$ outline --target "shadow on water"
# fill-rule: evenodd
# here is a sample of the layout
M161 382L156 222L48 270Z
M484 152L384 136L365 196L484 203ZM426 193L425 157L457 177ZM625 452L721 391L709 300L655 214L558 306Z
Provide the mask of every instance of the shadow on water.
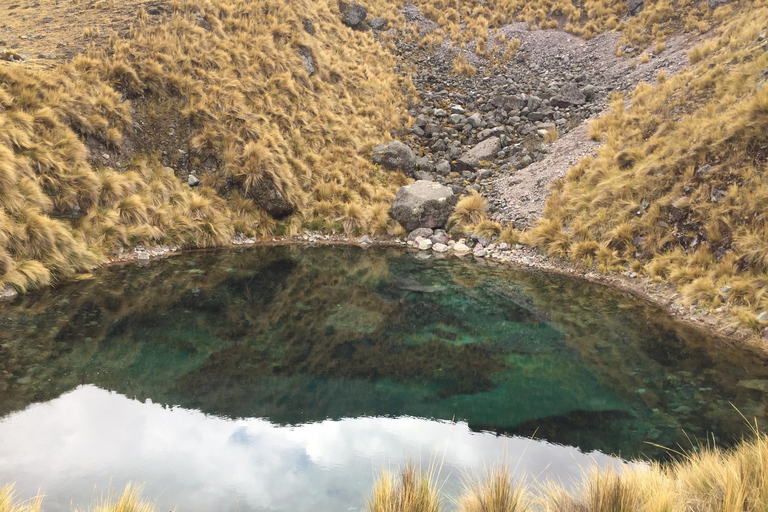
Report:
M333 419L381 416L464 420L475 430L536 436L557 443L626 456L664 457L664 452L647 443L671 446L710 434L724 445L740 437L745 429L731 402L747 416L765 419L768 369L755 357L677 323L655 307L605 287L538 273L481 266L453 259L424 260L394 249L280 247L209 253L195 253L143 266L114 267L101 271L92 279L25 296L0 311L0 415L23 409L31 403L50 400L82 384L92 384L139 400L178 406L228 418L264 418L275 424L296 425Z

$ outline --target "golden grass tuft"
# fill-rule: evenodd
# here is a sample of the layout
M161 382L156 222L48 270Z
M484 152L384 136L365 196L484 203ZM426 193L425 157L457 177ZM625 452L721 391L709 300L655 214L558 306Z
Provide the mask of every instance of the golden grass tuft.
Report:
M467 60L461 52L453 59L453 70L455 74L466 77L474 77L477 73L477 68Z
M420 470L416 469L410 464L400 470L398 475L386 471L382 472L366 507L366 512L440 512L442 508L442 502L439 490L432 476L425 474Z
M486 200L479 193L472 191L471 193L461 198L457 203L452 214L449 218L448 225L451 227L466 228L477 224L487 219L487 214L485 209L487 205Z
M511 472L506 465L499 465L487 470L483 480L471 480L465 483L465 490L458 499L457 512L525 512L529 509L528 498L525 494L525 486L514 484Z

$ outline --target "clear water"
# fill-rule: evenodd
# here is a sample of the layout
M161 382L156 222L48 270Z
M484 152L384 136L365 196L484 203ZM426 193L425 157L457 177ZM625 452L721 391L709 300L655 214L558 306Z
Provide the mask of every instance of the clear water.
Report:
M454 493L463 475L504 459L528 480L573 480L592 459L604 465L617 458L665 458L663 446L690 445L692 438L730 444L747 430L735 406L746 416L765 419L768 370L759 358L676 323L658 308L613 290L556 276L446 258L424 259L393 249L274 247L191 254L147 265L106 268L93 278L24 297L0 310L0 482L15 481L23 494L46 493L46 511L70 510L70 499L82 506L111 486L120 489L127 481L146 482L145 490L163 509L191 511L230 510L317 512L362 509L378 469L411 460L441 464L446 491Z

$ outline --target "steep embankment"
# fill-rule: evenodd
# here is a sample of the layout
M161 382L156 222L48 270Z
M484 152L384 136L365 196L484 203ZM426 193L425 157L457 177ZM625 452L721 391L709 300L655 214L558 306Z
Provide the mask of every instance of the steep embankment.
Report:
M285 225L288 230L313 221L317 227L387 231L387 206L403 176L379 172L368 159L370 148L400 130L409 117L401 108L409 84L394 73L395 59L367 33L347 28L328 2L184 2L163 3L130 2L133 22L126 30L125 5L99 1L82 10L78 3L4 7L5 14L21 24L38 19L37 33L27 33L8 41L29 49L3 53L7 61L0 71L0 283L23 290L91 267L115 249L140 243L162 243L204 247L225 244L235 233L271 235L278 219L294 214ZM67 51L75 44L70 26L48 15L68 16L70 9L92 22L80 36L96 40L73 59L51 69L41 69L57 56L36 51L57 38ZM119 32L102 40L112 8Z

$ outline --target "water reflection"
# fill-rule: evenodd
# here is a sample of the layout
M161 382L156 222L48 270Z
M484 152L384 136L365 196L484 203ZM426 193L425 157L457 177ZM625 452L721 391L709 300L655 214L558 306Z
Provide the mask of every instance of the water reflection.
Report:
M472 432L464 423L453 424L408 417L392 418L369 417L326 421L293 427L282 427L261 419L226 419L194 411L141 402L91 386L83 386L52 401L13 414L0 421L0 480L16 479L23 495L31 495L42 486L46 495L46 511L70 511L70 498L78 505L91 503L94 488L122 487L128 481L146 482L146 496L156 497L160 509L196 512L247 510L251 511L330 512L362 510L378 469L410 460L441 461L446 492L452 494L466 473L482 473L485 464L509 460L520 478L553 478L568 481L579 476L580 468L593 460L604 465L612 459L599 453L585 455L576 449L517 437L502 438L492 434Z
M27 487L84 499L94 484L104 489L111 475L118 486L128 479L147 481L150 496L172 496L162 503L216 504L216 510L247 503L250 510L282 510L281 499L299 511L305 502L357 505L381 463L438 446L453 431L472 442L450 444L453 464L475 466L500 455L506 442L511 460L522 453L515 436L531 437L579 449L533 443L523 469L533 475L552 461L551 471L569 473L576 463L560 467L565 458L595 451L627 457L665 457L663 448L709 434L723 445L738 439L747 429L731 402L750 418L766 422L768 371L760 359L675 322L657 308L607 288L561 277L448 259L419 259L400 250L284 247L190 254L141 267L132 265L105 269L92 279L22 297L0 311L0 437L0 479L20 479ZM40 435L24 437L14 425L34 415L27 427ZM422 444L412 430L430 433ZM454 428L440 422L454 419L462 423ZM221 456L230 472L220 475ZM300 443L296 435L316 435Z

